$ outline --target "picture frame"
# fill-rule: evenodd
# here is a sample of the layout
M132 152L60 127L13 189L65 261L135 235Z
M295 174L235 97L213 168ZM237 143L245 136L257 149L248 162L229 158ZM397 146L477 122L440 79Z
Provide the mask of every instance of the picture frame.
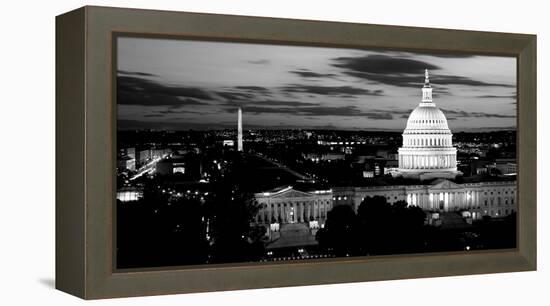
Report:
M56 20L56 289L86 299L92 299L152 295L354 282L536 270L536 147L536 36L532 35L333 22L130 9L87 6L58 16ZM249 42L288 45L362 48L440 53L445 52L511 56L517 58L517 115L518 205L517 248L513 249L365 257L316 259L280 262L221 264L210 266L188 266L116 270L114 263L115 180L116 150L116 107L113 82L117 72L112 69L114 59L113 46L115 37L120 33L236 42Z

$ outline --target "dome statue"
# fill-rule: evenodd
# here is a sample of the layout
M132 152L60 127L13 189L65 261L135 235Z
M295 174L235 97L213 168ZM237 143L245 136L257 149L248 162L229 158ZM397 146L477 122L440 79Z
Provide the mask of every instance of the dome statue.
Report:
M457 150L452 144L452 134L448 126L446 118L444 114L434 103L432 97L432 88L429 81L429 74L427 68L425 71L425 81L422 91L422 99L418 106L412 111L407 121L406 127L403 133L403 145L398 151L398 171L393 175L411 178L417 178L422 180L434 178L449 178L454 179L457 175L461 174L457 169L456 154Z

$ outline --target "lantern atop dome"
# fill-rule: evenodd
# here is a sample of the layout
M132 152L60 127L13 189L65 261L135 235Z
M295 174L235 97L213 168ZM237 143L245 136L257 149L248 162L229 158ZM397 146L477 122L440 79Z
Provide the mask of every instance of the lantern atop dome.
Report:
M428 88L431 87L429 81L429 74L428 69L425 69L425 79L424 88Z
M428 69L425 69L425 81L424 85L422 89L422 104L425 105L435 106L435 104L433 104L432 95L432 89L429 80L429 74Z

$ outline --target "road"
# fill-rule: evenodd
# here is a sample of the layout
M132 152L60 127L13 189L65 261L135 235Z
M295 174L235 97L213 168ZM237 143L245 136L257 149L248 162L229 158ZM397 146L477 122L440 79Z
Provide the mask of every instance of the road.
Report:
M154 159L145 165L141 167L135 175L129 178L130 181L134 180L140 177L145 174L149 173L155 170L156 164L159 161L168 156L168 154L166 154L161 157Z
M272 160L262 155L254 155L269 163L274 165L276 167L284 170L290 173L299 179L307 181L307 180L311 180L313 179L309 177L297 172L278 162Z

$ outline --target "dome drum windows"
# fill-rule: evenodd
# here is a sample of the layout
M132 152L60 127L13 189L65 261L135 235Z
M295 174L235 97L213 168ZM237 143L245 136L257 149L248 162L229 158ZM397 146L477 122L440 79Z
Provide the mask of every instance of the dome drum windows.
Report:
M409 136L409 137L404 138L404 145L408 147L451 147L450 142L448 139L440 137L413 137Z

